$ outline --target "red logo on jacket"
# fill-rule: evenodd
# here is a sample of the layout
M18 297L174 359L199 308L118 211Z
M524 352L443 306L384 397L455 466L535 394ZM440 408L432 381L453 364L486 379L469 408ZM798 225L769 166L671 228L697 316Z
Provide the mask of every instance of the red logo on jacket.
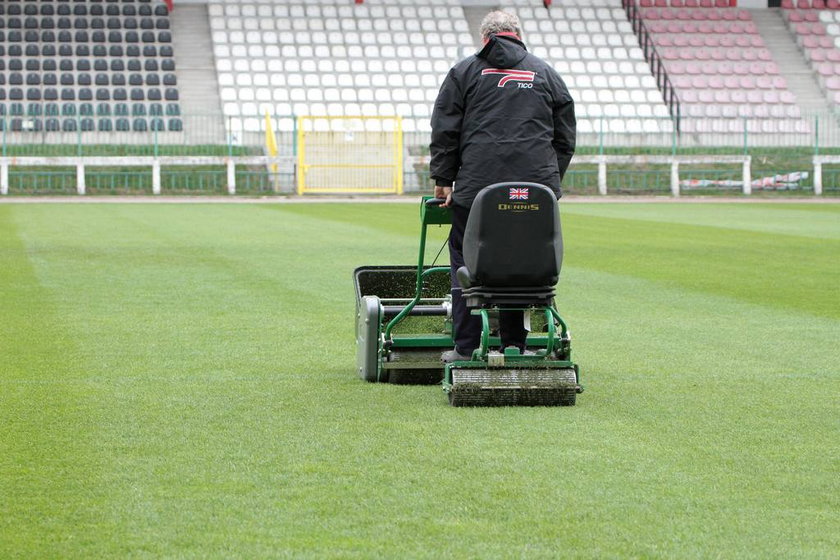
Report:
M536 74L536 72L523 70L488 68L483 70L482 71L482 75L500 75L502 76L498 83L497 87L504 87L506 83L510 81L523 82L533 82Z

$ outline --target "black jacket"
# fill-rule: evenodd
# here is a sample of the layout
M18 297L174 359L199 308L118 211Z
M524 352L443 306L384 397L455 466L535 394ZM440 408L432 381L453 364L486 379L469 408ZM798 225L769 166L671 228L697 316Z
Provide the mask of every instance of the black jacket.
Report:
M526 181L544 184L560 196L560 183L575 150L575 128L574 103L562 79L550 65L528 52L521 41L509 36L493 36L481 51L459 62L450 70L441 87L435 104L431 122L432 129L430 173L436 185L454 185L453 198L456 204L469 208L478 191L493 183L505 181Z

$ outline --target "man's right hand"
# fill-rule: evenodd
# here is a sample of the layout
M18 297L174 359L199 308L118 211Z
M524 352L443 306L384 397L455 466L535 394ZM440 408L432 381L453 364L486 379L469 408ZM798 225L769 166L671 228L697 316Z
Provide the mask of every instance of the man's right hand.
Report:
M452 188L444 186L435 186L434 191L434 197L439 199L443 199L446 201L440 206L445 207L450 207L452 203Z

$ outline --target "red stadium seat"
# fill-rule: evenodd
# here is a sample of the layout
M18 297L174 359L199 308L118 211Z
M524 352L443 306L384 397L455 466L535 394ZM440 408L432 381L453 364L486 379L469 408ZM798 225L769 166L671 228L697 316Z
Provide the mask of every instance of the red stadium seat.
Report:
M800 12L795 10L791 10L793 11L788 12L788 21L793 24L800 23L805 21L804 12Z
M796 102L796 98L794 94L789 91L783 91L779 93L780 102L787 104L793 104Z
M767 76L759 76L756 80L756 86L760 89L773 89L773 82L771 78Z
M724 86L729 90L734 90L738 89L740 85L739 81L739 77L734 75L724 77Z

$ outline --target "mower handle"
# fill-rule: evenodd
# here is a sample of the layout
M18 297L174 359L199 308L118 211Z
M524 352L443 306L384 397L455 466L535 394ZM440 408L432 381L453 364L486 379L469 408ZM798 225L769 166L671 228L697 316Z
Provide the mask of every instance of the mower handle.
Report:
M437 198L430 198L425 201L426 208L427 207L434 207L443 205L446 201L445 199Z

